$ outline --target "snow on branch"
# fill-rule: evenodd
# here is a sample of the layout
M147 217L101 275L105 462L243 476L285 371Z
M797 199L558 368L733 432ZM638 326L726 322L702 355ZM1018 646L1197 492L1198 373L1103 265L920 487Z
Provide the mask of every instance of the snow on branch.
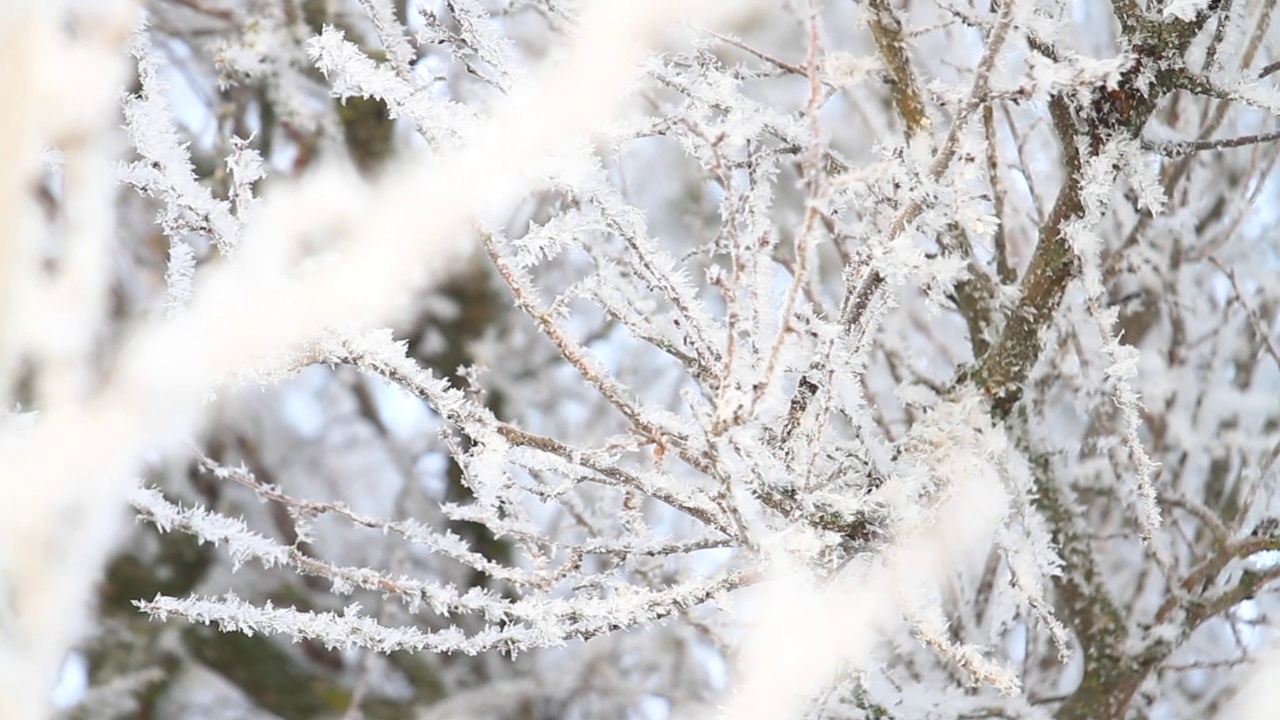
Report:
M162 201L163 208L158 221L173 244L183 242L186 234L206 234L224 255L232 253L238 244L243 227L227 201L214 198L209 188L197 181L187 146L180 138L166 97L167 85L161 77L162 59L150 45L146 25L135 31L129 50L138 63L140 93L126 97L123 106L127 129L131 142L142 158L121 166L122 180L140 191Z
M5 524L5 547L94 548L93 552L58 553L3 565L5 585L22 578L5 631L22 627L22 642L6 642L3 657L7 718L34 719L65 651L84 627L92 577L121 529L115 514L122 506L144 449L172 442L194 426L194 416L212 387L226 377L271 359L331 326L370 321L394 306L409 289L447 276L467 254L454 235L476 217L515 202L529 186L532 172L562 145L609 121L643 53L675 21L694 11L698 3L619 2L600 6L584 17L574 49L547 72L512 91L468 137L471 142L428 166L413 163L388 177L371 194L353 177L324 173L273 193L242 229L226 204L209 202L206 188L185 186L189 159L174 135L166 109L147 94L130 102L134 135L149 166L134 165L128 174L142 186L172 199L172 231L188 230L193 222L229 248L243 235L247 248L207 274L185 311L167 322L141 323L124 340L115 367L89 403L68 400L50 405L22 442L8 444L0 458L0 476L27 479L44 489L11 504L15 522ZM355 218L374 218L340 268L325 267L282 284L278 271L287 249L319 229L310 210L328 203ZM675 596L629 616L634 622L685 606L687 601ZM54 519L74 510L90 520L65 534ZM139 50L143 73L155 73L147 52ZM27 637L33 628L55 628L56 634ZM77 438L77 452L65 452L68 439ZM601 632L611 624L603 619L591 626ZM29 63L9 65L20 75ZM43 30L56 34L56 17Z
M656 591L641 590L628 585L615 586L607 597L562 600L538 598L511 603L497 600L498 606L482 611L490 624L470 637L458 626L428 633L411 627L386 627L373 617L361 614L359 603L349 604L341 614L275 607L270 601L259 607L230 594L220 598L177 598L160 595L149 601L138 601L138 608L162 621L173 615L204 624L216 623L225 632L280 634L319 641L328 647L362 647L385 653L401 649L447 653L457 652L473 655L492 650L513 654L537 648L558 646L575 639L584 639L657 621L706 602L758 579L756 574L736 572L709 580ZM463 595L457 601L466 602L471 599Z
M344 100L353 96L379 99L386 102L393 117L407 117L433 147L456 147L463 138L465 130L474 126L478 117L472 109L459 103L432 99L408 78L398 74L393 67L376 63L352 43L346 40L343 31L330 27L308 43L307 51L310 58L330 82L334 96Z
M260 561L266 568L286 564L288 560L288 550L256 532L251 531L243 521L216 514L199 507L184 508L166 500L161 492L155 489L139 486L130 497L130 503L138 512L140 517L149 521L161 532L181 531L193 535L202 543L207 542L217 546L225 544L236 568L249 559Z

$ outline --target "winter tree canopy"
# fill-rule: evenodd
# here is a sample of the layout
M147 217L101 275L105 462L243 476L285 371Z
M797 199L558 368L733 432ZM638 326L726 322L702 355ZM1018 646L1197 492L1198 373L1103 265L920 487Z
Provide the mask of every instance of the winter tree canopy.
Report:
M1272 718L1280 595L1280 244L1271 247L1280 206L1280 35L1269 0L0 0L0 549L0 718L704 720Z

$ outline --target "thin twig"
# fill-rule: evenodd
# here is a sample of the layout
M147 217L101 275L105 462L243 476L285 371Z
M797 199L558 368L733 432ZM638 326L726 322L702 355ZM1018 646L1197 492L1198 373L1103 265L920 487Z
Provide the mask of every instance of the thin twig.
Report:
M1143 148L1171 157L1180 157L1194 153L1206 151L1241 147L1265 143L1280 140L1280 130L1272 132L1213 140L1184 141L1164 142L1147 140L1143 141Z
M1245 311L1255 333L1263 342L1268 354L1280 369L1280 354L1272 340L1270 331L1264 324L1261 318L1253 307L1245 299L1244 293L1239 284L1234 269L1227 268L1216 256L1210 255L1207 259L1225 275L1231 283L1236 299Z

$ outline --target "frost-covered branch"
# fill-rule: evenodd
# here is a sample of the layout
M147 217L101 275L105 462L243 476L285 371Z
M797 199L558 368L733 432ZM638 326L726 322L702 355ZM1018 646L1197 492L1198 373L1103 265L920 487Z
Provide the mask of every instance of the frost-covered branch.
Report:
M0 474L13 479L0 503L0 554L1 716L38 719L58 666L72 685L81 667L113 706L157 716L204 717L204 696L221 711L293 718L732 717L1109 719L1220 715L1280 603L1267 555L1276 551L1280 289L1267 235L1280 149L1264 115L1275 109L1273 2L992 3L741 3L716 27L676 26L698 3L505 0L153 1L141 27L122 3L0 4L3 102L0 183L0 391L14 415L0 425ZM125 545L116 508L138 517Z

